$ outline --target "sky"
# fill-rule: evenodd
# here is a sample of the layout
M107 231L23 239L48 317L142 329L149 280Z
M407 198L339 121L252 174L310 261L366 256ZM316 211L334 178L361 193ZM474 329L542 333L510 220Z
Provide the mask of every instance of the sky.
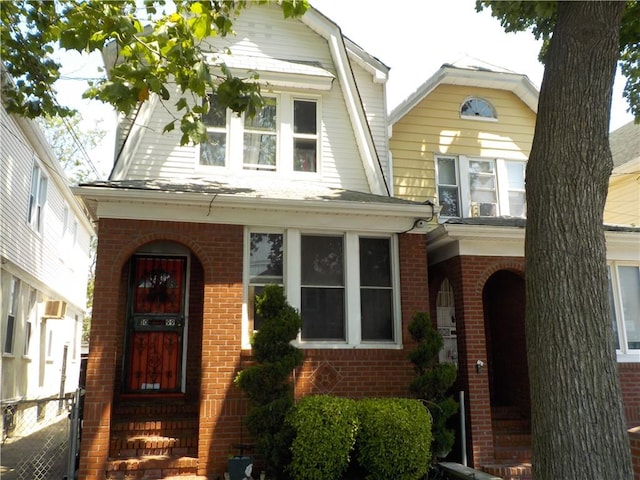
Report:
M466 59L467 63L480 62L527 75L538 89L541 84L544 70L537 57L541 44L529 32L505 33L498 20L492 17L489 11L475 12L475 0L310 0L311 5L336 23L341 29L343 34L390 68L389 79L387 83L387 104L389 112L427 80L444 64ZM58 87L60 102L80 109L88 128L101 121L101 127L113 132L115 123L115 115L109 107L96 102L81 101L79 97L86 85L82 79L97 75L96 67L100 62L100 55L93 55L88 59L74 55L63 57L63 78ZM624 78L618 74L615 82L610 130L616 129L634 119L626 111L627 105L622 96ZM107 135L99 149L89 152L105 178L109 172L112 155L113 133Z

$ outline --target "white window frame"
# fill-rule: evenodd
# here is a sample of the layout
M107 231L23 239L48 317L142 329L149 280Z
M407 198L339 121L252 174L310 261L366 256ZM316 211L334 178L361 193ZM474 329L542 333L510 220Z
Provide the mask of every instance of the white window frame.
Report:
M3 347L3 356L14 357L16 340L18 328L19 311L20 307L21 281L18 277L12 276L11 280L7 315L2 339Z
M618 267L633 267L640 270L640 264L632 262L618 261L608 262L609 276L613 293L613 309L615 313L615 321L617 330L619 347L616 351L618 362L622 363L631 362L640 362L640 349L632 349L628 347L628 340L626 328L626 321L622 303L622 293L621 284L618 271Z
M321 96L310 94L297 94L285 92L269 92L265 97L276 99L276 164L274 169L262 169L256 170L244 167L244 136L245 130L244 115L237 115L227 108L227 123L226 127L227 139L225 166L206 165L200 164L200 144L195 150L195 158L196 170L204 173L213 172L225 172L241 173L247 175L269 176L275 174L282 176L309 179L318 178L322 170L321 127L322 109ZM294 138L313 138L313 136L298 134L294 134L293 122L294 118L294 101L308 101L316 103L316 172L295 171L293 163ZM217 131L212 126L211 131Z
M470 120L474 120L494 122L498 121L497 109L495 107L492 102L484 98L475 96L468 96L460 105L459 111L461 119ZM468 102L474 100L486 103L491 109L493 114L492 116L468 115L463 114L462 111L463 106Z
M37 233L42 233L44 221L44 212L46 204L48 185L48 179L44 172L43 168L39 165L37 161L34 161L31 180L27 218L29 224Z
M510 191L525 191L510 188L509 184L507 164L512 163L523 163L526 171L526 161L502 158L483 157L460 155L455 155L435 154L436 182L436 187L438 190L440 183L439 184L438 159L455 159L458 194L459 209L460 217L439 216L443 221L449 218L472 218L476 216L483 217L487 217L483 215L474 215L474 209L471 202L471 194L469 176L469 165L470 161L489 161L494 162L496 201L496 215L488 218L510 215L509 194ZM436 198L439 198L439 191L436 191ZM526 202L525 204L525 214L526 212Z
M372 349L402 349L402 322L400 298L400 285L398 240L396 235L376 234L355 231L311 230L302 230L293 228L282 230L254 227L245 227L244 283L242 348L250 348L249 313L250 304L249 287L249 241L251 233L283 233L283 275L284 289L287 300L294 308L300 310L301 304L301 236L309 235L343 236L344 241L345 341L325 340L302 340L300 333L293 343L296 347L306 349L351 349L355 348ZM386 341L362 341L361 336L361 323L359 251L359 241L360 237L373 238L388 238L390 242L390 253L392 284L392 327L393 339Z

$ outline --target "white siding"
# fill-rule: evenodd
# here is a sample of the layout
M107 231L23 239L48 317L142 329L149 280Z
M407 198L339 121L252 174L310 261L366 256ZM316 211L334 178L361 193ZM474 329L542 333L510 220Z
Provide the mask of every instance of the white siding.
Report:
M0 156L0 254L2 258L0 273L0 336L4 337L6 333L12 277L19 279L21 284L14 330L13 354L2 355L2 399L53 395L59 392L64 346L68 345L65 392L71 392L76 388L80 361L81 322L86 304L86 290L90 261L90 243L93 231L69 191L66 180L46 144L37 126L29 120L17 120L0 108L0 142L2 149ZM37 232L28 224L27 217L33 162L38 162L48 181L41 233ZM47 320L42 319L46 300L61 300L67 303L67 313L63 319ZM31 322L31 339L29 351L25 353L27 322ZM64 211L68 212L66 225Z
M280 8L253 7L242 12L234 26L237 35L222 39L216 44L218 48L229 47L235 56L247 56L319 63L327 71L336 73L326 40L298 20L292 19L283 20ZM136 123L147 123L146 127L139 130L131 139L139 142L138 148L129 148L130 158L126 159L127 168L118 171L113 179L189 178L193 177L229 175L229 171L205 171L197 166L198 148L191 145L180 146L181 133L178 126L173 132L162 134L165 125L172 120L172 115L177 115L173 99L163 105L159 100L146 117L137 119ZM317 181L328 186L363 191L370 191L338 79L334 79L330 91L317 91L289 90L289 92L318 98L321 109L321 177ZM378 119L384 102L381 85L374 85L380 89L366 93L368 98L378 94L381 98L377 101L371 99L367 101L373 119L380 123ZM267 182L274 173L262 171L262 175ZM263 87L263 94L268 91L268 87ZM383 129L376 127L379 134ZM378 139L386 145L386 140Z
M385 94L385 85L381 83L375 83L371 74L362 67L352 60L351 66L357 85L373 138L378 157L380 161L382 169L389 185L388 145L386 101Z

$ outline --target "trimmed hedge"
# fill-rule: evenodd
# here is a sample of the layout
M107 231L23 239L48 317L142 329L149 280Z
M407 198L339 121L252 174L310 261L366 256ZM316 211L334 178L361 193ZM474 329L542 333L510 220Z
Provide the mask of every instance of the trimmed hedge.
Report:
M358 402L358 415L360 426L357 442L359 464L369 472L368 480L386 480L390 479L415 480L422 478L428 472L431 456L431 417L421 401L413 399L390 398L386 399L365 399Z
M292 462L289 467L292 478L303 480L328 480L339 479L348 467L351 457L351 452L355 443L358 425L356 404L354 400L323 395L304 397L287 418L287 423L295 429L296 435L291 448L292 454Z
M421 401L415 399L393 398L366 399L355 401L349 399L321 395L304 397L287 417L287 423L295 432L292 448L292 460L288 472L297 480L339 480L350 465L354 451L360 467L366 471L368 480L386 480L391 478L401 480L418 480L427 474L431 457L431 417Z

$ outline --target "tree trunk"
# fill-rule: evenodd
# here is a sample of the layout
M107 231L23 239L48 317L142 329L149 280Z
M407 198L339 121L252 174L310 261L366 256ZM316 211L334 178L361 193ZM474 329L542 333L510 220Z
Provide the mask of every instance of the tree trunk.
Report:
M625 2L559 2L557 23L547 55L545 72L540 94L536 130L527 170L526 290L527 298L526 312L527 346L531 385L533 467L535 480L621 480L633 478L630 451L619 384L608 296L603 214L612 164L608 135L612 89L619 49L619 31Z

